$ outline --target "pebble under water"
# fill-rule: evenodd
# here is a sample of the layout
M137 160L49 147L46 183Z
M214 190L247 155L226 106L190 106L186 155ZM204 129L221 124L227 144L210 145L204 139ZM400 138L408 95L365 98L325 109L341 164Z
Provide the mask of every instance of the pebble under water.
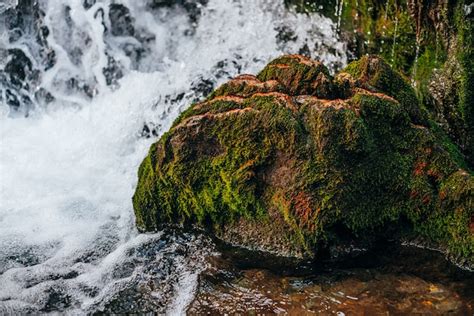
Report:
M336 22L317 13L301 14L288 9L283 1L223 0L141 1L83 0L51 1L8 0L0 3L0 314L51 313L83 314L152 312L174 315L186 313L232 313L240 311L304 313L308 312L349 313L405 311L415 307L423 313L473 313L473 296L466 290L473 286L472 275L461 272L433 253L405 248L374 265L343 267L328 265L320 269L304 263L295 270L279 264L268 270L256 265L263 258L258 254L219 248L213 241L199 233L185 233L169 230L139 235L135 228L131 199L137 180L136 172L151 143L168 129L175 118L193 102L202 98L220 84L241 73L256 73L273 58L285 53L303 53L322 61L334 71L348 63L347 45L339 39ZM408 255L420 261L411 263L404 260ZM407 270L395 269L402 260Z
M287 259L273 258L265 254L238 249L221 248L221 255L209 257L209 267L199 276L199 285L195 298L188 308L188 314L242 314L251 313L259 315L278 314L305 315L309 314L328 315L472 315L474 311L474 275L451 264L440 253L424 249L385 243L381 248L369 252L356 254L337 262L295 262Z

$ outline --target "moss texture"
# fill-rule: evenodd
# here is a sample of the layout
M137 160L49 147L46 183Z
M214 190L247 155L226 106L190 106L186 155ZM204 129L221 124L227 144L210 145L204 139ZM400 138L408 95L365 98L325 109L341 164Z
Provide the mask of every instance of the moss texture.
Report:
M398 1L394 0L381 1L367 0L333 0L317 1L286 0L287 6L294 6L299 12L312 12L317 11L333 19L338 26L342 38L348 41L353 58L359 58L367 54L379 54L397 71L407 78L414 87L421 104L429 111L429 115L436 121L458 147L470 166L474 168L474 83L473 26L474 12L468 9L472 1L460 0L435 1L423 0Z
M169 132L153 145L139 169L139 181L133 201L138 229L151 232L166 223L195 224L232 243L285 255L304 257L319 257L329 250L371 245L374 241L396 235L418 237L445 249L454 257L472 265L474 250L474 178L468 170L463 170L464 161L440 128L434 130L431 121L423 116L412 88L379 57L369 56L351 64L333 79L323 65L298 55L290 55L273 60L256 77L248 75L241 76L221 86L205 101L194 105L178 118Z
M323 1L309 0L286 0L286 4L290 7L295 7L297 11L310 13L315 11L333 19L339 29L342 37L349 41L353 58L362 56L366 54L378 54L390 63L393 67L407 76L410 75L416 55L417 31L415 22L408 8L408 2L392 0L383 1L367 0L327 0Z

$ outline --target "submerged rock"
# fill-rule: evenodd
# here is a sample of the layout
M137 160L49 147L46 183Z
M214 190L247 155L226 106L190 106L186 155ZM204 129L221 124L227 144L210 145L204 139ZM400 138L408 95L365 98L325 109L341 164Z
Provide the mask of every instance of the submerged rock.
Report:
M378 240L397 237L417 238L446 250L454 257L468 264L474 264L474 179L470 171L462 169L464 162L449 140L418 106L414 90L379 57L367 56L352 64L333 78L322 64L298 55L279 57L270 63L257 76L241 75L218 88L204 101L193 105L178 118L169 132L153 145L139 169L139 181L133 200L137 226L142 231L153 231L168 223L197 224L225 241L242 246L287 256L318 257L368 247Z
M340 261L319 261L317 266L285 258L228 247L218 248L220 256L210 258L208 268L201 273L193 302L188 306L187 313L193 315L247 314L251 306L253 312L258 315L278 314L291 315L408 315L416 313L427 315L472 315L474 311L474 291L474 274L466 271L461 271L448 263L441 253L416 248L384 244L382 248L371 251Z

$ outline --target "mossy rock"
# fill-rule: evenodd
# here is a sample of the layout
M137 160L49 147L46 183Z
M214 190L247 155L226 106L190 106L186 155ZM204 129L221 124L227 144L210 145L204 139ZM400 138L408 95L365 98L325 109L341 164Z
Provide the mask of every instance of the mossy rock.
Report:
M351 63L344 71L352 76L356 81L357 86L370 91L375 91L382 92L396 99L407 112L414 123L427 125L427 112L422 110L418 102L415 91L410 84L395 71L383 60L377 57L366 55L359 60Z
M429 77L427 92L435 118L448 135L453 139L467 158L468 164L474 168L474 12L467 10L468 4L463 1L459 1L455 6L454 15L446 24L450 24L455 31L453 36L450 37L450 46L447 59L443 66L438 70L434 71L432 76Z
M352 64L333 78L321 64L296 54L279 58L267 65L257 77L249 75L240 76L217 89L207 100L193 105L176 120L171 129L154 144L139 169L139 179L133 202L139 231L154 231L169 223L200 226L227 242L287 256L306 257L319 257L358 247L368 247L375 242L396 236L403 238L417 238L445 250L456 258L468 264L474 264L474 179L470 171L462 169L463 160L441 140L442 130L433 130L431 121L421 116L412 88L380 58L369 56Z
M285 0L287 6L296 8L298 12L319 12L332 19L337 26L342 40L347 42L351 58L359 58L367 54L379 54L389 62L393 69L400 72L410 80L422 105L427 109L429 114L459 148L469 166L474 169L474 56L473 52L474 16L472 1L462 0L432 1L401 1L349 0L345 1L327 0L320 1L312 0ZM426 119L426 110L421 110Z

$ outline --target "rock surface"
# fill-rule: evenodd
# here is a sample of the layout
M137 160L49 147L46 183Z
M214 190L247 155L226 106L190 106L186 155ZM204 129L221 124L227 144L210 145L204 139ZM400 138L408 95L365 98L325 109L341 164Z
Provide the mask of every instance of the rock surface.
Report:
M339 0L309 1L285 0L286 4L301 12L311 12L316 11L332 18L337 25L342 38L348 42L351 53L356 58L369 54L378 54L385 58L393 68L410 78L417 94L434 119L460 149L470 167L474 167L474 77L473 64L474 4L467 0L430 1L426 0L392 1L358 0L338 1Z
M470 265L474 263L474 179L456 148L419 106L414 90L379 57L367 56L351 64L333 78L323 64L298 55L279 57L267 65L257 76L241 75L218 88L204 101L193 105L178 118L169 132L153 145L139 169L139 182L133 199L137 226L142 231L153 231L168 223L197 224L225 241L242 246L287 256L318 257L370 246L379 240L397 237L416 238L444 250L460 262Z

